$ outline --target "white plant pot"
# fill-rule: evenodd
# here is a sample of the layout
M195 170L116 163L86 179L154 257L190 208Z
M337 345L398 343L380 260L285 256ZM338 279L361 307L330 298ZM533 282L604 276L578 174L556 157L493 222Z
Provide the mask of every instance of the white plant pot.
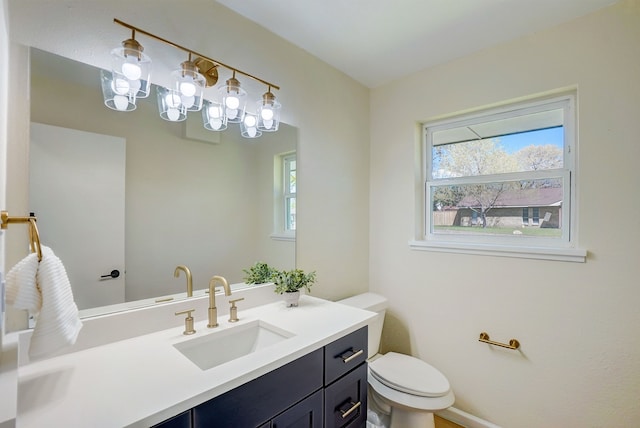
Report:
M284 298L286 305L286 307L297 307L298 305L299 300L300 296L300 291L296 291L294 292L285 292L284 294Z

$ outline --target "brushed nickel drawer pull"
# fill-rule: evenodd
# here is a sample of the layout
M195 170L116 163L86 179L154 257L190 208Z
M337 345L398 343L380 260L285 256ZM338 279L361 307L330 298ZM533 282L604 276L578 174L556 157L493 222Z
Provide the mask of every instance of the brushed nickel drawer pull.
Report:
M360 401L356 403L351 402L351 406L352 405L348 410L344 411L345 410L340 410L342 418L347 418L347 417L361 406L361 402Z
M349 356L347 357L344 356L344 354L340 357L342 358L344 363L347 363L351 361L359 356L363 354L364 351L361 348L361 350L354 352Z

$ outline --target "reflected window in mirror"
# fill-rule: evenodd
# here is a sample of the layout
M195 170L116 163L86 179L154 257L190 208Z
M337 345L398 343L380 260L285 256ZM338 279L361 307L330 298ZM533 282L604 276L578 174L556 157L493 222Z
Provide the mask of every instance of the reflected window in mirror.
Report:
M296 158L295 154L289 155L284 157L283 162L284 173L285 181L284 186L285 190L284 194L285 214L284 225L285 223L285 231L290 231L294 232L296 229Z
M297 172L296 165L296 152L289 152L278 155L274 158L274 232L271 238L278 239L295 239L296 221L296 195L297 188L296 176Z

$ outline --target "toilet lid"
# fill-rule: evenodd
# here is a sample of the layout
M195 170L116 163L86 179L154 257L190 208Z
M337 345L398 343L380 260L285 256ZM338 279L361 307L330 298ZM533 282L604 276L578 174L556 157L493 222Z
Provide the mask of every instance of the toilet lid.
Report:
M372 375L382 383L393 389L410 394L426 397L441 397L448 393L450 389L449 383L445 376L432 366L421 360L407 355L390 352L368 364Z

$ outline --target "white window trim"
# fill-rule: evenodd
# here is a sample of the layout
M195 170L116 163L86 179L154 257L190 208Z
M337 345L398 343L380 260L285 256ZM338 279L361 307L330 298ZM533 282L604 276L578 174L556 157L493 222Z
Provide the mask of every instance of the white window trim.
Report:
M270 235L270 238L277 241L290 241L295 242L296 238L295 232L291 231L286 231L288 232L283 232L281 233L275 232Z
M535 100L528 103L520 103L517 107L512 103L507 106L477 112L469 115L422 124L423 136L421 173L417 175L419 180L416 185L416 238L409 241L409 247L414 250L481 255L575 262L586 262L587 251L578 246L576 233L577 215L572 206L577 206L575 183L577 144L575 94L571 93L554 97ZM569 192L573 197L563 197L565 206L563 224L569 224L563 230L563 237L559 240L536 240L535 245L525 245L521 242L511 243L502 239L474 239L470 241L468 236L442 236L430 233L430 215L426 202L430 196L426 175L432 170L430 145L427 140L433 132L446 127L460 126L475 121L479 118L502 117L505 113L537 108L542 105L554 104L565 105L564 110L565 145L564 143L566 171L561 174L565 180L564 192ZM472 177L473 182L483 181L490 182L492 176ZM438 184L445 184L446 180L438 180ZM502 175L501 180L508 179L507 175Z
M586 262L587 251L579 248L562 248L540 247L513 246L493 244L481 244L457 242L450 242L419 240L410 240L409 245L412 250L432 251L441 252L480 255L508 257L547 260L574 262Z

